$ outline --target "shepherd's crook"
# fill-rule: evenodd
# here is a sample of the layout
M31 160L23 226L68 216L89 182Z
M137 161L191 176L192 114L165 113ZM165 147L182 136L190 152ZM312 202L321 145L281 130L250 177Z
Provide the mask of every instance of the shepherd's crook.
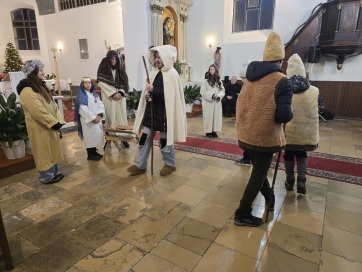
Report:
M152 139L151 142L151 175L153 175L153 154L154 156L153 147L153 106L152 99L150 96L147 101L149 102L149 106L151 107L151 126L150 131L151 129L151 135L150 135ZM144 56L142 56L143 61L146 73L146 79L147 83L150 83L148 70L146 62Z
M268 202L267 205L267 210L265 219L265 223L269 222L268 221L269 213L269 209L272 199L274 191L274 187L276 179L278 169L281 155L282 151L282 150L278 152L277 162L276 163L274 173L271 189Z

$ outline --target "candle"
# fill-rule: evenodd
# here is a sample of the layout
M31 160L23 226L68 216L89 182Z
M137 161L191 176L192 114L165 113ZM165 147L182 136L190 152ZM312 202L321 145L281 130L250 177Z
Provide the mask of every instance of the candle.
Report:
M55 85L55 81L54 77L51 81L51 84L54 85Z
M68 84L71 84L72 83L71 78L68 78Z
M189 67L191 68L191 63L189 63Z

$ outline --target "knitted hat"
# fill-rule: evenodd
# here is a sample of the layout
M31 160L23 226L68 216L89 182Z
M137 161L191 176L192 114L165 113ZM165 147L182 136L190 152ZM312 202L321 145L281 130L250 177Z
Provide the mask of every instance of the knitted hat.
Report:
M275 32L271 32L268 37L265 46L263 56L263 61L276 61L284 59L285 55L285 51L284 46L279 35Z
M25 62L23 67L22 70L26 75L26 76L30 74L36 67L40 68L44 68L44 64L39 60L37 59L33 59L35 60L29 60Z
M294 54L289 58L288 63L288 64L286 72L288 78L290 78L295 75L300 75L298 76L306 77L306 74L304 65L301 59L298 54Z

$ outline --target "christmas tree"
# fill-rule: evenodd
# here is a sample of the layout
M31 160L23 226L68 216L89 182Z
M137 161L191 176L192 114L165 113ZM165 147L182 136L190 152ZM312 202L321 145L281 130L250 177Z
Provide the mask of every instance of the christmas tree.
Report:
M6 73L14 71L20 71L23 65L23 63L18 51L11 42L8 42L5 51L5 58L4 69L4 73Z

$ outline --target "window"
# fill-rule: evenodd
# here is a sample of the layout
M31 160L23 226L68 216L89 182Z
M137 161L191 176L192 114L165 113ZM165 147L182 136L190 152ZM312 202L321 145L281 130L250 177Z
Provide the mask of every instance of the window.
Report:
M255 30L268 29L272 29L273 17L274 12L275 0L234 0L233 25L233 32L238 32Z
M37 27L36 22L35 11L31 9L17 9L11 12L12 23L13 27L16 47L19 50L40 50L39 40Z
M59 9L60 11L74 8L84 6L106 2L106 0L59 0Z

